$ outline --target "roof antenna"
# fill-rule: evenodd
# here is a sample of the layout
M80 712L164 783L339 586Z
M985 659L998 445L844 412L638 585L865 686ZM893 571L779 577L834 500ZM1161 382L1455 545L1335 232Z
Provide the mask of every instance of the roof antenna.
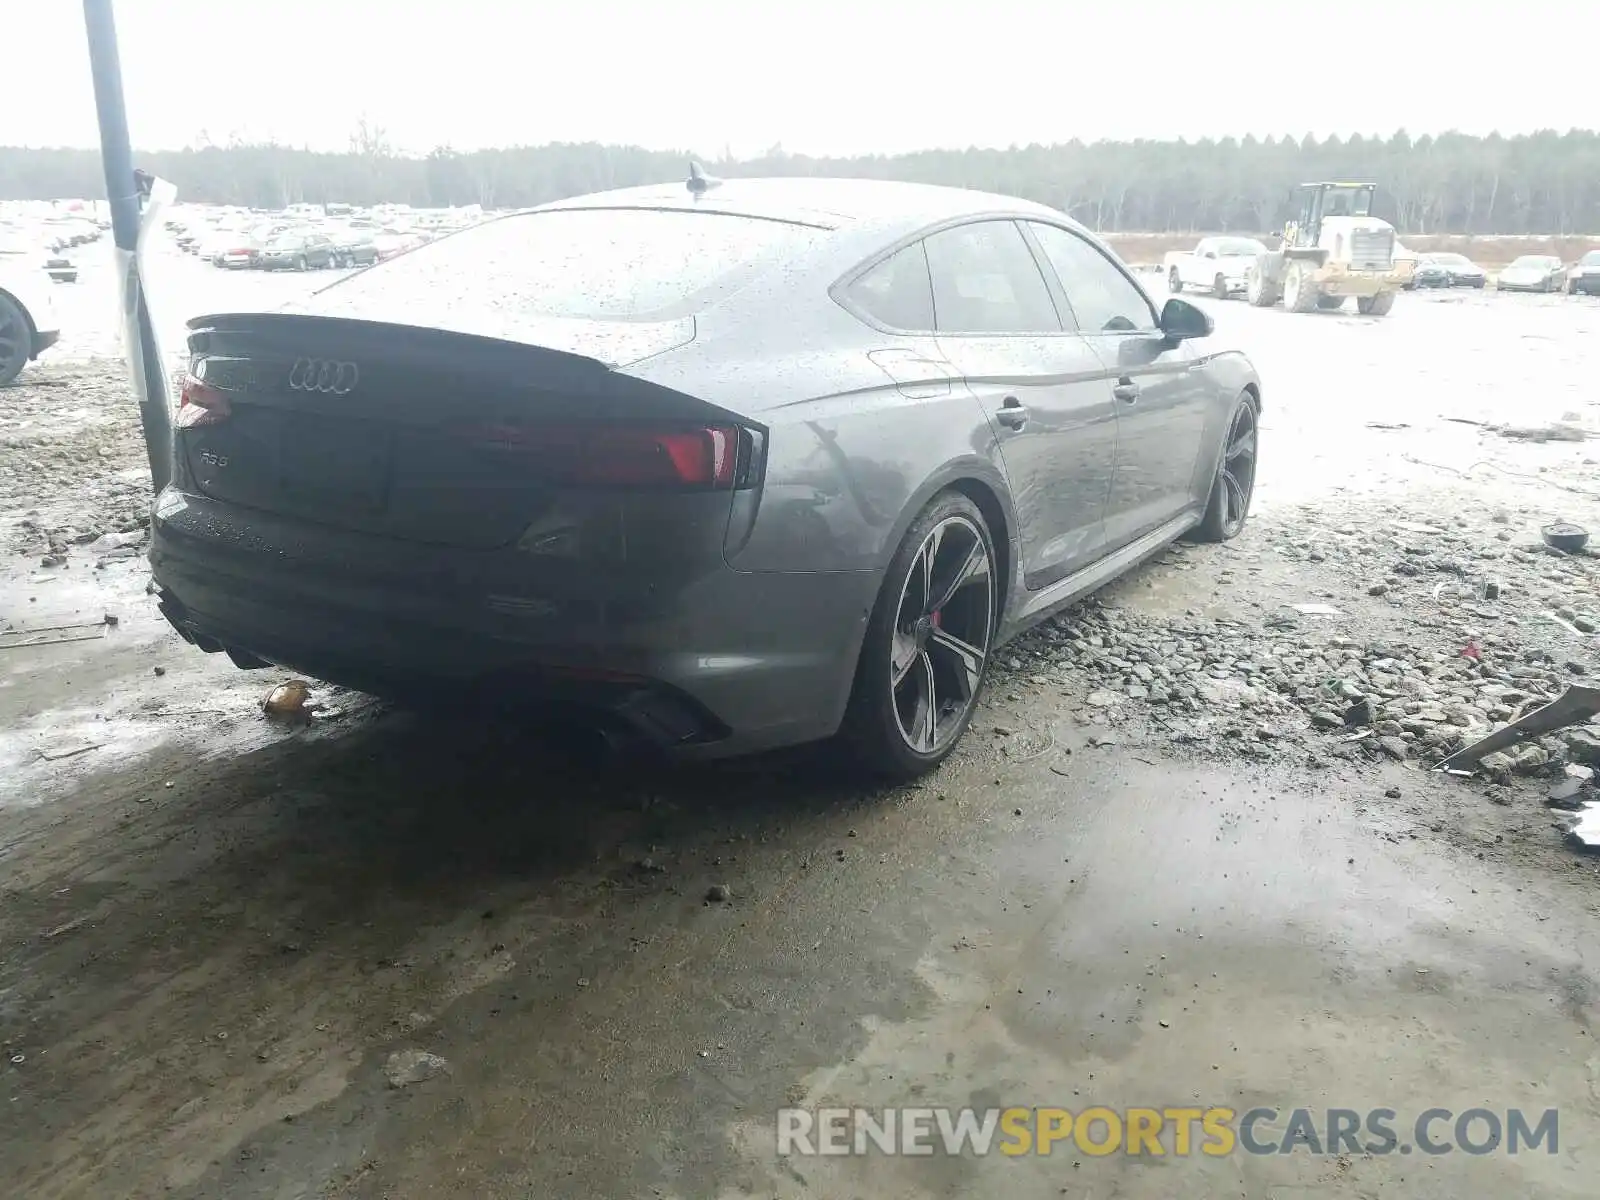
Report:
M723 180L717 177L709 175L698 161L690 160L690 173L687 185L688 191L697 199L703 197L705 193L721 185Z

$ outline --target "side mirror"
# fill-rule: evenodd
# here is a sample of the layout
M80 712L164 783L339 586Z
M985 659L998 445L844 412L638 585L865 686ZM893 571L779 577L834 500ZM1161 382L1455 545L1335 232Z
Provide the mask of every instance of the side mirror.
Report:
M1173 342L1210 336L1214 331L1214 321L1209 315L1196 306L1180 298L1173 297L1167 300L1161 314L1160 323L1161 330L1168 340Z

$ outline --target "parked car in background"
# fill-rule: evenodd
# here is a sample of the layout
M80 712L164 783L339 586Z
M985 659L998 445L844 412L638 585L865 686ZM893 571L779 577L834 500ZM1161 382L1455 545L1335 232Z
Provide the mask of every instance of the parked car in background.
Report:
M1061 212L1020 200L928 185L841 179L727 180L707 204L699 171L683 184L585 196L487 222L331 284L286 309L201 316L190 321L190 366L177 413L174 480L154 501L151 559L162 613L187 640L247 668L277 663L384 694L530 696L589 711L611 732L680 757L713 757L841 735L879 772L904 779L936 767L965 730L997 644L1188 535L1220 542L1244 528L1254 484L1261 382L1245 355L1214 340L1209 316L1178 297L1159 310L1112 250Z
M1415 286L1419 288L1444 288L1469 287L1481 289L1485 286L1486 274L1483 269L1463 255L1451 252L1425 253L1419 260L1415 276Z
M1200 289L1220 298L1245 291L1248 272L1260 255L1266 252L1266 245L1254 239L1239 237L1210 237L1201 239L1192 252L1170 252L1165 256L1164 267L1170 292L1176 294L1188 287Z
M60 251L53 251L44 258L44 266L47 273L54 282L61 283L75 283L78 278L78 270L75 264Z
M219 239L211 259L214 265L231 269L251 269L257 266L263 243L249 234L231 233Z
M60 328L51 293L53 284L43 265L43 257L36 246L14 233L0 229L0 387L11 383L32 360L59 340Z
M336 266L336 254L332 240L324 234L312 232L292 232L279 234L266 243L260 252L257 265L266 270L291 269L302 271L310 269L326 269Z
M1600 250L1592 250L1585 253L1573 266L1568 274L1566 288L1568 294L1600 295Z
M1496 288L1500 291L1533 292L1558 292L1564 289L1566 282L1566 274L1561 260L1555 256L1541 255L1523 255L1514 260L1500 272L1496 279Z
M377 232L371 229L343 228L330 231L329 236L333 244L336 266L345 267L372 265L380 260L376 240Z

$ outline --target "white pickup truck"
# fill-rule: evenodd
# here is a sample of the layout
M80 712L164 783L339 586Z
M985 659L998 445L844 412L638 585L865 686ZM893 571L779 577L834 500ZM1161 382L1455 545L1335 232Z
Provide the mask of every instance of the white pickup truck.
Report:
M1202 238L1192 252L1170 251L1162 261L1170 292L1177 293L1189 287L1208 292L1220 299L1245 291L1248 270L1267 249L1262 243L1253 238L1223 236Z
M45 267L45 255L25 238L4 227L0 227L0 388L10 384L29 362L60 339L60 328L51 294L54 284Z

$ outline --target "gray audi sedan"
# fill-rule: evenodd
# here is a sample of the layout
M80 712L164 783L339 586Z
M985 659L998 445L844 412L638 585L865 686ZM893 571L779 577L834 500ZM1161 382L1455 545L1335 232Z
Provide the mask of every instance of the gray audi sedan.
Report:
M151 556L162 611L187 640L247 668L278 664L397 699L469 695L542 699L681 758L718 756L839 737L880 773L907 779L937 766L965 730L996 645L1183 537L1226 540L1245 524L1255 479L1261 383L1245 356L1216 342L1209 317L1180 298L1159 309L1106 245L1058 211L998 195L874 180L713 180L696 167L684 183L594 194L489 221L337 282L288 310L213 314L190 321L190 364L176 418L175 477L156 499Z

